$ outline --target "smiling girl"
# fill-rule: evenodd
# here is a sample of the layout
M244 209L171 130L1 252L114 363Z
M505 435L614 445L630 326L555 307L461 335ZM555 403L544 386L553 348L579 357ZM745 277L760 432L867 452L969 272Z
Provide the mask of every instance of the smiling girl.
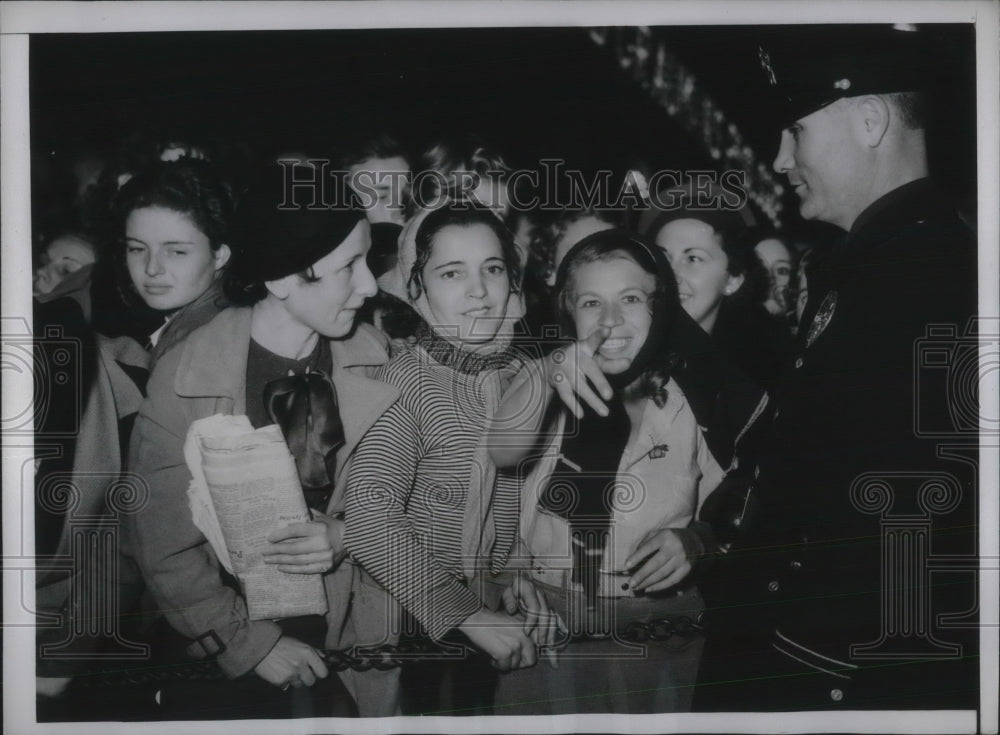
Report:
M752 231L748 229L749 216L742 210L729 207L722 195L708 196L709 206L699 206L691 190L682 188L666 192L662 195L683 202L682 206L656 213L652 208L643 231L666 255L676 279L681 307L723 351L728 359L759 386L768 389L773 385L790 349L791 335L784 325L771 318L763 304L768 285L767 273L754 251L755 240Z
M498 714L546 714L592 712L639 713L681 711L687 708L701 644L697 637L681 647L675 641L638 646L622 637L630 623L647 623L675 615L697 616L703 606L696 590L683 583L706 544L693 524L698 510L724 474L710 452L682 391L670 374L677 361L666 338L677 311L676 284L662 254L621 230L609 230L586 237L567 254L557 276L558 309L565 329L575 341L527 367L504 397L490 431L490 453L499 467L521 466L528 470L521 502L519 568L544 594L566 629L558 670L543 666L503 676L497 696ZM549 616L549 634L557 618Z
M500 610L502 590L479 583L502 570L515 537L517 518L516 487L497 476L483 443L484 432L511 370L509 322L517 317L518 260L511 235L493 212L462 202L418 215L403 232L397 266L382 283L382 288L406 300L423 320L416 334L378 375L401 390L401 398L364 437L349 481L345 542L374 584L384 587L418 630L410 632L437 641L470 643L486 655L450 663L412 665L403 670L402 712L413 713L457 709L481 713L488 711L494 677L484 658L503 671L535 663L535 646L510 613L516 611L512 592L506 593L507 612Z

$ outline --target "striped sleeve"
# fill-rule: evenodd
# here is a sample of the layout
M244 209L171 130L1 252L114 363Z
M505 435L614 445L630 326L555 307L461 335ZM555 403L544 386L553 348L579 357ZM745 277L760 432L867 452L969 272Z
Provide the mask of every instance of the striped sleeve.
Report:
M491 551L490 571L497 575L504 569L517 537L520 507L520 498L522 479L514 473L497 470L496 481L493 502L496 536L493 549Z
M421 543L406 512L420 456L420 431L412 414L399 404L395 404L381 417L361 441L352 464L346 493L345 542L353 557L406 609L417 619L433 639L439 639L482 607L479 597L443 566Z

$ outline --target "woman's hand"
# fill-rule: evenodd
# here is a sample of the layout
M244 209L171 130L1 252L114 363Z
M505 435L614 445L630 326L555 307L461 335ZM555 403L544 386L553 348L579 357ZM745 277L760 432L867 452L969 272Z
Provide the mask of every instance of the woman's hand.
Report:
M638 566L629 581L630 588L636 591L657 592L668 588L682 581L692 571L692 562L681 536L687 529L657 529L646 534L636 549L626 560L626 569L630 570Z
M482 609L467 618L458 628L468 637L473 644L491 657L493 666L501 671L506 671L533 666L536 662L535 645L522 630L522 622L511 616Z
M321 679L326 678L329 672L322 659L312 647L296 639L283 636L279 638L275 646L254 669L256 674L273 685L283 688L294 687L308 687L313 685L317 678Z
M582 418L583 410L578 398L584 401L601 416L607 416L608 410L603 400L610 400L613 391L605 376L604 372L617 372L628 367L629 360L622 358L610 360L598 354L598 350L611 333L610 327L601 326L589 335L570 345L556 349L543 360L546 380L577 418ZM593 387L587 384L588 378Z
M516 574L513 583L503 591L502 600L508 614L512 616L522 612L525 619L522 629L537 647L545 649L548 661L554 670L558 668L555 646L558 632L568 630L558 615L548 604L545 594L530 581L520 574Z
M301 574L325 573L339 564L348 555L343 540L343 521L326 515L317 511L312 511L313 521L294 523L277 530L268 535L269 546L263 553L264 563L276 565L280 571Z

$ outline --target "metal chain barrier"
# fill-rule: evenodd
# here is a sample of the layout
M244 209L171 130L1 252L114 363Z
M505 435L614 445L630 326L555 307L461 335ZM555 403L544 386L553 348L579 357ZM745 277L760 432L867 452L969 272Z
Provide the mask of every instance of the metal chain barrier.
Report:
M704 626L701 621L702 616L700 615L695 619L685 616L674 616L648 622L632 622L627 625L621 637L627 641L635 643L643 643L649 641L661 642L670 640L675 638L690 639L702 634L704 630Z
M423 639L396 644L349 650L327 650L318 652L331 670L337 672L348 670L363 672L371 670L386 671L397 667L431 661L461 658L467 655L485 655L477 649L457 644L443 646L427 639ZM180 681L214 681L226 678L214 660L209 659L154 667L113 669L106 667L93 668L74 676L74 686L96 689L139 686ZM700 614L696 619L686 616L671 616L647 622L631 622L619 636L622 640L633 643L662 642L677 639L688 640L702 634L704 629ZM557 649L568 643L567 639L555 644Z

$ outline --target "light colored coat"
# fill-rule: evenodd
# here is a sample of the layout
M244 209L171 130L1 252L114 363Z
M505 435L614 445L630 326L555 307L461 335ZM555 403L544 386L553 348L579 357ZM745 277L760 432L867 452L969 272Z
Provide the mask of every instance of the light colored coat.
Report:
M151 499L129 524L134 534L135 551L146 582L174 629L193 640L212 631L225 647L218 657L219 666L232 678L252 670L270 651L282 633L278 625L270 621L249 621L244 598L221 582L219 563L204 536L193 524L186 494L191 475L184 460L183 445L191 422L213 414L245 414L246 376L252 309L231 307L191 334L185 342L162 356L154 371L134 429L130 453L130 469L147 481ZM388 361L385 337L364 323L349 340L330 340L333 363L332 380L336 389L346 442L337 453L335 487L327 511L332 514L341 512L349 462L361 437L398 397L398 389L367 377L373 368ZM343 563L325 577L329 607L327 647L340 647L352 637L348 611L355 566ZM199 646L195 642L189 651L197 656Z
M667 386L667 401L661 409L647 399L639 429L634 432L620 459L613 498L612 529L600 568L610 572L623 572L626 560L650 531L663 528L685 528L695 519L704 499L721 483L724 473L710 452L689 405L677 384L671 379ZM564 491L572 489L574 471L560 462L559 450L565 429L565 412L561 412L551 439L529 474L522 492L520 530L521 538L532 560L532 574L540 581L562 587L573 565L569 525L565 519L539 507L539 500L553 475L565 480Z

